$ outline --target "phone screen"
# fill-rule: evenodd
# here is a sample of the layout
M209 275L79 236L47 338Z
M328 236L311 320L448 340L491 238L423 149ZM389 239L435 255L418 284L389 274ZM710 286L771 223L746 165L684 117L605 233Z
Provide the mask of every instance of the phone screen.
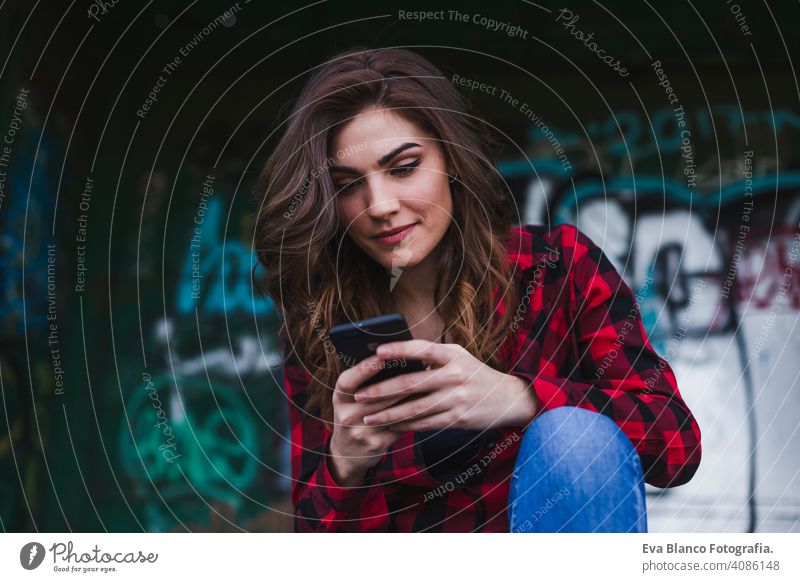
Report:
M413 339L403 315L399 313L392 314L345 324L334 326L328 332L339 357L348 368L352 367L362 360L374 354L378 346L382 344L409 340ZM395 359L385 361L383 369L363 383L362 387L409 372L425 370L425 366L420 362L415 360Z

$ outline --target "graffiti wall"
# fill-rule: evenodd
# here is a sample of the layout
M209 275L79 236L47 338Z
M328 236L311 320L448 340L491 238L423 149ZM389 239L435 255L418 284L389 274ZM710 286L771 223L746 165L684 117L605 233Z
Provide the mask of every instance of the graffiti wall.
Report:
M722 172L713 172L718 160L692 159L692 172L679 171L703 144L693 140L709 138L710 117L698 111L690 127L698 127L687 147L676 131L663 125L675 125L671 111L661 109L648 121L623 110L620 116L635 145L629 152L612 142L606 149L609 167L623 154L642 159L658 154L665 167L676 168L674 179L645 171L634 176L577 175L564 172L552 161L535 160L532 167L514 159L502 166L511 180L529 173L519 191L526 222L566 222L575 224L601 245L639 299L642 317L654 346L678 374L680 391L697 417L703 432L703 462L697 475L683 488L663 490L648 487L651 531L793 531L799 516L796 489L786 488L800 469L796 412L800 399L796 384L800 366L795 356L800 345L796 325L800 308L800 286L793 280L800 256L800 172L781 167L775 155L746 149L731 157ZM741 113L732 104L711 107L716 124L735 134L742 119L752 130L771 122L783 143L798 139L798 116L790 111ZM554 132L560 143L580 152L588 146L570 132ZM602 145L607 122L586 124ZM650 120L653 145L641 142L641 131Z
M324 3L288 14L276 3L155 3L113 3L92 13L76 4L45 10L20 2L0 3L0 361L0 528L12 531L291 531L288 417L276 337L281 315L253 283L262 274L253 254L251 189L307 76L324 58L347 46L408 46L434 61L488 123L503 149L496 167L517 205L517 223L575 224L600 245L633 289L653 345L670 362L703 433L703 462L692 482L672 490L647 490L650 531L800 531L798 392L800 291L800 92L789 54L797 51L796 35L780 35L774 20L797 21L789 3L759 9L742 1L752 33L747 35L728 8L704 3L694 16L679 4L627 3L624 9L581 0L566 8L545 2L496 7L513 35L479 25L487 5L473 0L460 3L461 20L412 22L366 2ZM575 36L581 26L618 62L610 67Z
M234 196L234 189L227 179L198 174L190 168L167 189L168 178L162 174L150 180L144 203L143 228L121 219L120 248L113 253L121 267L111 272L113 336L119 363L106 369L104 383L117 391L113 420L104 434L115 476L130 508L129 520L149 531L257 530L270 531L285 529L288 462L288 444L282 399L280 358L274 342L279 319L271 300L255 292L252 281L259 273L248 239L247 212Z

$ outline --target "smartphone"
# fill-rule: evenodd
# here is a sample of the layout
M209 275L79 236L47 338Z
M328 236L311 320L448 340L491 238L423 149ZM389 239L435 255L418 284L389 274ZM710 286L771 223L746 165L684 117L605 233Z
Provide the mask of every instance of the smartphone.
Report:
M409 340L413 339L403 315L399 313L391 314L335 326L328 330L328 334L332 341L339 357L347 368L351 368L364 359L374 354L378 346L382 344ZM383 369L363 383L360 387L367 386L406 373L426 370L425 366L418 360L395 359L385 361Z

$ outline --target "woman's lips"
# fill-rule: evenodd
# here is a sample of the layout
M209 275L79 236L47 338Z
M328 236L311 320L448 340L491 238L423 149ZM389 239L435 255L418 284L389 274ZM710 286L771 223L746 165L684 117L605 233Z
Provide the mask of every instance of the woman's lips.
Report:
M417 223L415 223L401 231L391 235L383 237L375 237L374 240L383 245L388 246L396 245L410 234L414 229Z

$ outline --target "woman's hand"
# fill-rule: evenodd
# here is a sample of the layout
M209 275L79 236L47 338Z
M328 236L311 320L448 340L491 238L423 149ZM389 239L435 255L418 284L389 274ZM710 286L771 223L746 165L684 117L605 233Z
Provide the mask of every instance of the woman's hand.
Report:
M402 435L385 427L366 426L363 421L364 417L400 400L403 396L377 402L355 402L353 395L357 388L382 368L382 357L372 356L363 360L357 365L342 372L337 379L332 401L334 426L329 449L333 476L340 485L351 486L360 484L369 468L379 462L385 452Z
M371 426L386 427L398 432L454 428L478 430L506 426L525 427L537 412L537 398L526 381L495 370L474 357L460 345L435 343L425 340L412 340L381 345L376 352L382 359L395 359L418 360L429 365L429 370L404 374L355 391L355 399L359 402L381 405L383 409L369 415L364 422ZM398 399L417 394L413 399L394 405Z

